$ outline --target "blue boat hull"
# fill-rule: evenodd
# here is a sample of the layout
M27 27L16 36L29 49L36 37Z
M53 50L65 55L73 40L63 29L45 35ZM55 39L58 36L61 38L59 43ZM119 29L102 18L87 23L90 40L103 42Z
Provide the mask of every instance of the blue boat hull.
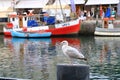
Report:
M15 31L11 31L12 37L21 37L25 38L34 37L50 37L51 36L51 32L38 33L36 32L23 32Z

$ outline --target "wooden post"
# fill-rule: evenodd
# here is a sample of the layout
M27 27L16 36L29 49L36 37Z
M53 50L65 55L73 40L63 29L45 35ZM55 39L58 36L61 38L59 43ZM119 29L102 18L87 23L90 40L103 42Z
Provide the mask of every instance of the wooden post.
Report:
M89 66L84 64L58 64L57 67L57 80L89 80Z

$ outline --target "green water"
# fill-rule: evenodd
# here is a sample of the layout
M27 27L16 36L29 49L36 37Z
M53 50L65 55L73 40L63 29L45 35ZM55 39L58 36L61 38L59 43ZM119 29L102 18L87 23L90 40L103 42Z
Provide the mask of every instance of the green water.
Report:
M23 79L42 80L57 80L56 69L56 65L60 63L69 63L69 60L64 55L61 50L60 42L63 40L67 40L68 41L70 46L72 46L76 48L83 53L88 60L89 61L76 60L77 62L77 64L86 64L90 66L90 80L120 80L120 38L118 37L97 37L89 36L91 37L85 36L86 37L81 36L75 37L70 37L50 38L42 38L30 39L18 38L4 37L2 34L0 37L0 77L19 78Z

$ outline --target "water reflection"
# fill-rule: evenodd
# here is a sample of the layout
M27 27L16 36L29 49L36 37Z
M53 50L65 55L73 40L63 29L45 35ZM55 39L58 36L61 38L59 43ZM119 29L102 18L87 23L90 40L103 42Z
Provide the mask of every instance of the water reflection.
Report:
M88 59L88 61L87 62L81 61L78 62L81 64L86 64L90 65L90 80L119 80L120 78L120 57L119 59L120 53L120 42L119 37L83 37L79 36L81 37L73 37L53 38L38 38L32 39L16 38L6 37L1 40L1 43L2 45L0 49L1 54L0 55L0 76L3 77L21 78L25 79L42 80L56 80L56 64L60 63L64 63L68 61L67 60L63 53L62 55L61 47L59 43L64 40L67 40L69 43L69 45L74 47L81 51Z
M71 45L76 47L79 48L80 43L79 39L75 38L37 38L33 39L17 38L5 37L4 40L4 46L7 48L8 52L6 55L9 56L6 59L8 61L4 61L2 62L7 62L6 64L2 63L1 64L7 67L5 68L1 67L3 68L1 70L5 70L1 72L3 73L0 73L0 76L5 77L22 78L24 78L36 80L56 80L56 65L58 62L56 61L60 60L61 62L65 60L60 57L63 57L61 50L61 47L59 43L64 40L67 40L70 44ZM5 60L5 58L4 56L3 60ZM5 71L6 68L7 71ZM8 68L10 69L7 69Z
M49 46L51 42L51 39L50 38L40 39L32 39L16 38L4 38L5 46L6 46L10 49L11 53L10 52L11 59L8 61L10 62L9 67L11 71L7 71L9 72L3 71L5 72L7 72L3 74L6 74L2 76L8 75L6 76L21 78L21 77L31 79L36 78L36 77L41 79L42 77L47 78L48 78L48 66L47 62L48 64L48 59L47 59L49 54L48 53L48 48L51 46ZM11 75L8 74L10 73ZM9 70L8 68L7 70Z
M95 37L96 44L96 48L97 46L99 50L96 51L100 51L99 54L100 52L99 59L100 63L102 63L106 61L107 61L107 63L111 64L112 63L112 59L120 58L119 57L120 53L119 55L120 49L120 42L118 37Z
M120 38L118 37L95 37L95 41L96 53L96 58L97 64L91 65L92 66L91 69L91 80L97 79L98 80L119 80L120 78L120 72L119 67L120 69L119 65L120 66L119 62L120 63L119 61L120 57L119 59L120 53L120 40L119 40Z

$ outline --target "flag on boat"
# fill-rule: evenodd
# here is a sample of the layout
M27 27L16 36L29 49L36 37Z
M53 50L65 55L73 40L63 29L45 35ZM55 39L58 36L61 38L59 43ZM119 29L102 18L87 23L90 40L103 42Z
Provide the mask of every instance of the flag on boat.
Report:
M74 0L70 0L71 2L71 8L72 12L76 12L76 9L75 5Z

